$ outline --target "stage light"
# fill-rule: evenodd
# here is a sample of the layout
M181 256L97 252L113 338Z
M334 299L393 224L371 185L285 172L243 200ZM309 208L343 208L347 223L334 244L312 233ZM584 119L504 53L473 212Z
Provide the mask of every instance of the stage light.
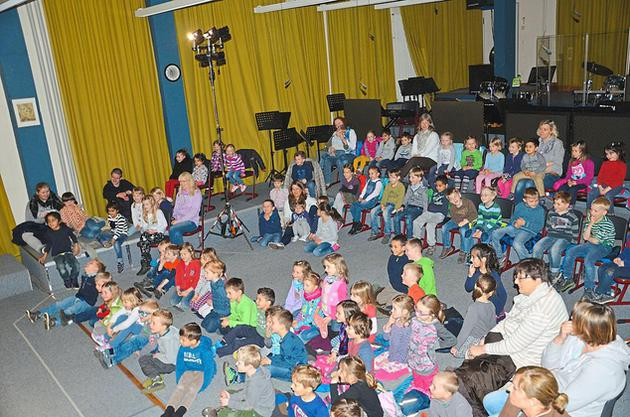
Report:
M187 34L187 38L192 42L194 42L194 45L197 46L204 42L205 41L202 30L198 28L195 32L189 33Z
M231 39L231 34L230 36L228 25L218 29L215 27L210 28L208 31L203 34L203 37L213 44L219 41L226 42Z

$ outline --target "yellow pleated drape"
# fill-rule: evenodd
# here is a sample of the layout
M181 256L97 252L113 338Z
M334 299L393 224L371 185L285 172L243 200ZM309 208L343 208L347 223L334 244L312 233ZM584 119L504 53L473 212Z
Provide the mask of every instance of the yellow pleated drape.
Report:
M148 20L134 17L134 10L145 5L143 0L47 0L43 2L73 151L84 203L89 212L105 214L102 189L113 167L122 167L125 177L135 184L149 188L162 185L170 173L170 166L155 62Z
M11 230L15 227L15 222L7 196L2 178L0 178L0 254L10 254L15 256L19 255L18 247L11 242L12 236Z
M376 10L370 6L351 8L328 12L329 26L330 57L333 92L338 93L345 93L346 97L355 99L372 98L381 99L383 106L388 102L396 100L396 83L394 67L390 14L388 10Z
M480 10L466 10L466 0L452 0L443 2L402 7L401 11L407 42L415 71L418 76L433 77L437 85L443 92L468 86L468 66L483 63L483 47L482 18Z
M232 39L225 44L227 64L221 67L216 80L216 88L223 143L232 143L238 148L252 148L258 150L269 167L270 163L269 145L267 132L258 132L254 113L278 110L292 112L290 126L302 129L308 126L325 123L329 118L326 102L327 86L326 60L322 18L315 8L306 8L267 14L254 14L253 9L256 5L273 3L274 0L225 0L180 10L174 13L181 58L183 79L193 146L194 151L210 153L211 143L216 137L214 111L207 68L200 68L193 56L187 34L199 28L205 31L213 26L229 26ZM281 164L282 156L278 152L275 159L276 164ZM290 149L289 161L293 153Z
M609 68L616 74L623 75L625 70L626 55L628 43L628 29L630 25L630 1L626 0L557 0L557 36L555 45L558 60L557 79L560 88L566 90L582 88L585 39L584 34L589 33L588 61L593 61ZM604 81L604 77L591 74L594 89L600 89Z

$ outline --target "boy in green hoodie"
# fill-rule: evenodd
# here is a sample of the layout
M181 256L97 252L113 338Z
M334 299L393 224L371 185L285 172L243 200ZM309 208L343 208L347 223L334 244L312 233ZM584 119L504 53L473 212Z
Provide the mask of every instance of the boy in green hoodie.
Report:
M221 320L221 326L219 330L221 334L226 335L233 328L240 325L247 325L255 328L257 325L257 308L255 302L245 294L245 288L243 280L239 278L230 278L225 284L226 294L230 302L230 315Z

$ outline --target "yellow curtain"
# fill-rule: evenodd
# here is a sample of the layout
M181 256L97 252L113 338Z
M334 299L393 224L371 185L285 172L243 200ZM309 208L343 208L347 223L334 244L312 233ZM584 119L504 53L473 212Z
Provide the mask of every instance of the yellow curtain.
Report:
M11 242L12 236L11 231L15 226L15 222L2 180L0 177L0 254L10 254L16 256L20 255L18 247Z
M218 106L221 125L224 129L222 138L225 143L232 143L238 148L252 148L257 150L270 167L270 156L267 132L258 132L255 120L255 113L276 110L292 112L290 127L304 128L308 126L325 123L329 118L325 97L328 92L325 49L322 18L315 8L304 8L278 13L254 14L253 9L256 5L274 3L274 0L223 0L223 1L180 10L174 13L180 51L183 77L193 147L196 152L211 152L211 143L216 137L214 112L207 68L200 68L194 58L186 35L199 28L206 30L213 26L229 26L232 39L225 44L227 65L221 67L216 82ZM276 166L283 166L282 157L279 152L275 158ZM289 162L294 151L289 150Z
M403 7L401 11L407 42L415 71L418 76L432 77L442 92L468 87L468 66L483 63L483 43L481 10L466 10L466 0L452 0L443 2Z
M162 185L170 173L170 166L155 62L148 20L134 17L134 10L145 5L144 0L45 0L44 5L70 136L84 204L91 213L105 213L102 189L113 167L122 167L125 177L135 184L149 188Z
M581 89L583 82L583 68L585 41L584 34L589 33L589 40L588 61L593 61L610 69L616 74L624 75L628 40L628 29L630 25L630 1L626 0L557 0L557 35L555 47L557 54L557 78L560 89ZM604 83L605 77L590 74L593 81L593 89L600 89Z
M345 93L347 98L374 98L381 99L383 105L388 102L396 101L396 85L393 56L390 15L388 10L376 10L372 7L366 6L328 12L329 18L329 34L331 70L333 89L335 93Z

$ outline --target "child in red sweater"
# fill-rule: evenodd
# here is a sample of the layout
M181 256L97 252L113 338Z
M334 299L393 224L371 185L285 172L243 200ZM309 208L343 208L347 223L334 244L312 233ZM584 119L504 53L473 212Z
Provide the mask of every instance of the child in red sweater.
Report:
M171 297L171 304L177 309L183 312L184 310L189 308L190 302L194 295L194 291L197 285L200 276L201 266L200 261L194 258L194 247L189 243L184 243L180 251L181 262L177 264L175 275L175 290Z
M624 158L623 142L611 142L605 149L606 159L600 168L597 178L597 184L591 187L587 197L587 208L590 208L592 201L601 196L605 197L612 203L615 196L622 190L627 168Z

